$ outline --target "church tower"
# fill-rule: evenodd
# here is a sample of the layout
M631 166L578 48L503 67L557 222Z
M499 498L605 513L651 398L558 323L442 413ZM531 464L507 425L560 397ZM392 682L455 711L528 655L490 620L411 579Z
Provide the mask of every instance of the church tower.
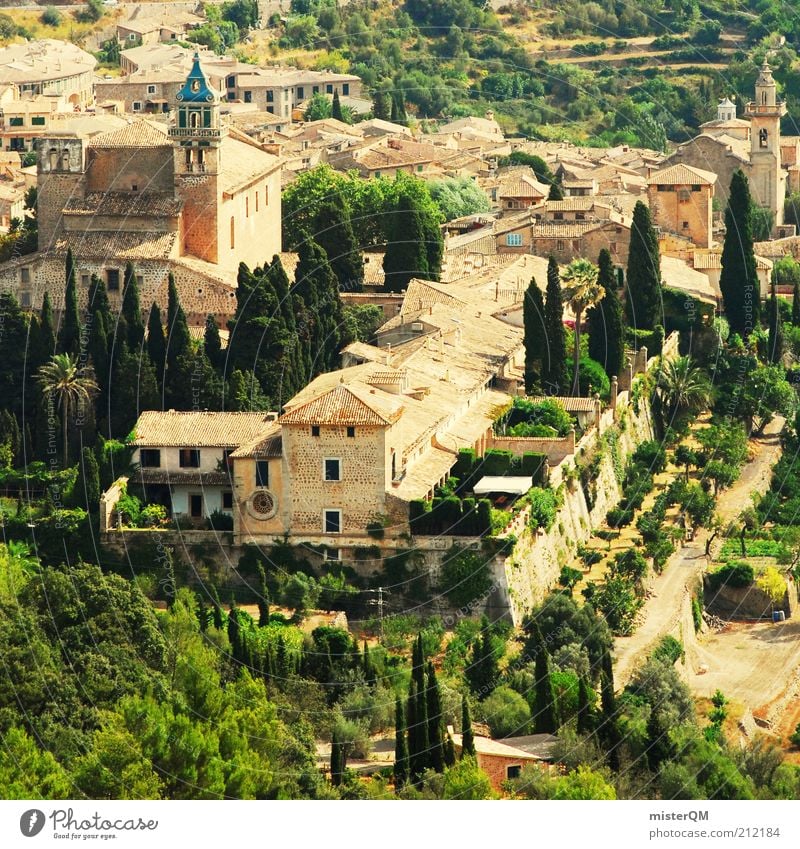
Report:
M773 211L776 225L783 223L784 204L786 191L786 175L781 164L780 135L780 121L787 111L785 102L778 100L776 84L770 67L765 58L755 86L755 100L747 105L745 114L751 120L750 186L754 201Z
M736 118L736 105L727 97L726 97L720 101L717 108L717 121L724 122L734 121Z
M219 262L218 217L221 196L220 180L221 158L221 145L226 132L220 121L220 97L208 84L200 65L199 55L195 53L191 70L185 82L176 95L176 103L169 132L174 148L175 195L183 201L182 252L212 263Z

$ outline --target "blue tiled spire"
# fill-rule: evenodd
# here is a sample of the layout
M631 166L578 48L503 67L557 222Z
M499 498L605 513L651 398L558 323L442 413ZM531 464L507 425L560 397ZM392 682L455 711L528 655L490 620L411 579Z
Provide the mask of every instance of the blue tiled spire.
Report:
M210 103L218 100L218 96L208 84L200 65L199 53L195 52L191 70L185 82L176 95L176 100L181 103Z

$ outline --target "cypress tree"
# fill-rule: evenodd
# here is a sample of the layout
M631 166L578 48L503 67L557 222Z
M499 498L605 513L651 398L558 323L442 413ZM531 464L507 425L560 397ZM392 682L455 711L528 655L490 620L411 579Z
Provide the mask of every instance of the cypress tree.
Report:
M430 767L437 772L442 772L444 768L444 732L442 716L441 695L433 663L429 661L427 668L427 704L428 726L429 760Z
M725 215L725 235L721 260L720 286L726 315L732 332L740 334L744 339L759 324L760 304L760 291L753 245L752 222L752 201L747 176L738 168L731 181L728 204Z
M39 324L39 335L41 348L45 355L45 359L51 358L55 352L55 335L53 313L49 292L45 291L43 298Z
M793 290L791 319L793 326L800 326L800 280L795 280Z
M213 613L213 619L214 627L218 630L222 630L224 623L224 616L222 606L219 597L218 591L215 585L211 586Z
M385 90L380 88L375 90L372 97L373 105L373 117L377 119L389 120L391 117L392 106Z
M80 326L78 306L76 275L71 249L68 249L66 261L65 297L64 310L58 335L59 347L63 353L78 354L80 350Z
M395 700L395 753L394 776L395 786L399 787L406 783L409 777L409 749L406 731L405 714L403 707L402 701L398 695Z
M532 394L540 376L541 361L544 355L546 343L546 334L543 297L536 281L532 278L524 296L523 309L525 356L525 390L528 395Z
M364 274L363 257L355 237L349 212L343 196L337 193L329 196L322 202L315 218L313 238L325 252L338 283L339 290L347 292L359 292L363 290Z
M641 201L637 201L634 208L626 278L628 325L640 329L651 330L661 322L661 281L660 254L657 236L652 224L649 208Z
M602 365L609 377L618 376L623 366L625 353L624 326L621 302L615 291L617 278L610 252L606 249L601 249L598 260L598 284L604 287L605 293L601 300L587 311L587 323L589 335L588 351L590 357Z
M137 279L133 264L128 262L124 270L122 304L121 311L126 320L128 337L127 342L130 352L139 352L144 338L144 327Z
M392 92L392 101L390 117L392 122L406 125L408 121L405 106L405 99L403 90L398 89Z
M80 495L83 502L78 505L94 515L99 509L100 490L99 467L94 453L89 447L84 447L81 452L81 457L79 466L80 478Z
M615 772L620 769L619 746L621 742L617 719L617 711L613 677L613 666L610 652L607 648L602 655L600 680L601 684L601 706L603 714L603 720L600 729L601 737L604 741L609 754L609 765Z
M777 364L782 361L784 344L783 329L776 289L775 277L773 273L771 288L771 294L768 312L769 321L768 354L768 360L772 363Z
M448 768L454 766L456 762L456 757L454 743L451 735L447 733L444 745L444 765Z
M563 301L558 264L552 255L548 262L546 295L544 309L546 338L547 342L543 356L542 381L544 391L550 395L558 395L566 390L567 380L566 357L566 345L563 322Z
M344 751L338 728L334 728L331 746L331 758L330 762L331 776L331 782L333 786L341 786L345 765Z
M425 691L424 659L424 651L421 633L419 633L412 649L412 679L416 684L419 691Z
M475 757L476 753L470 713L469 704L466 696L462 696L462 757L467 756Z
M164 376L166 344L161 317L161 311L157 304L153 302L150 309L147 326L147 348L149 357L154 369L158 385L162 387Z
M259 596L258 600L259 614L259 627L264 627L268 625L270 615L268 590L265 571L260 560L257 565L259 576Z
M167 370L174 365L181 356L191 349L191 339L185 315L181 305L174 277L171 272L168 277L168 298L166 352L165 357Z
M577 730L579 734L586 734L591 732L591 708L589 702L589 689L588 684L584 675L579 675L577 719Z
M232 598L227 623L227 634L231 647L233 657L237 662L241 662L242 647L241 642L242 641L241 628L239 620L238 610Z
M222 365L222 349L221 340L218 327L213 315L210 314L206 316L204 339L204 350L207 357L212 366L216 369L220 369Z
M337 90L335 90L333 96L331 117L336 120L343 121L343 117L339 95Z
M412 277L427 279L429 272L425 230L421 214L416 199L407 192L400 192L397 205L388 222L389 239L383 261L385 288L392 292L400 292L406 289Z
M534 727L536 733L555 733L558 728L556 695L552 680L549 654L538 624L534 621L532 628L532 641L535 653L534 674L535 704Z
M376 684L376 673L370 654L370 650L365 639L363 644L362 667L365 682L371 685Z
M548 201L560 201L564 200L564 197L560 179L556 176L550 184L550 188L548 194Z
M424 235L427 265L428 271L425 279L439 281L444 252L444 242L439 220L429 211L420 208Z

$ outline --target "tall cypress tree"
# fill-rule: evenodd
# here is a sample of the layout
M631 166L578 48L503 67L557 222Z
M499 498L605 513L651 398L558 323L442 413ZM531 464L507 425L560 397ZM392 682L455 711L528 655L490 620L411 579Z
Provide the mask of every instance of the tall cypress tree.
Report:
M560 201L564 200L563 190L561 185L561 181L559 177L555 177L550 184L550 188L548 194L548 201Z
M535 652L534 673L535 706L534 725L535 733L555 733L558 727L556 696L551 674L550 656L538 624L534 621L531 629L532 643Z
M628 325L638 329L651 330L661 322L661 281L660 254L657 236L652 224L650 212L647 206L641 201L637 201L633 214L626 279Z
M536 281L532 278L524 296L523 309L525 356L525 390L528 395L532 394L541 374L541 365L546 345L546 333L543 297Z
M64 309L58 335L59 348L62 352L77 355L80 349L80 326L77 293L76 273L71 249L68 249L66 260L65 298Z
M780 363L782 360L784 344L783 329L776 289L775 275L773 274L771 285L771 295L769 304L768 315L769 319L768 358L771 363Z
M363 257L354 233L349 211L342 195L337 193L329 196L320 205L314 224L313 238L325 252L331 267L337 279L340 291L359 292L363 289L364 275Z
M207 357L212 366L216 369L220 368L222 364L222 349L220 333L215 318L210 314L206 317L204 337L204 350Z
M260 560L257 565L259 577L259 594L258 598L259 618L258 627L266 627L269 623L270 619L269 596L265 570Z
M191 349L191 339L185 314L181 305L174 277L171 272L168 277L168 299L166 352L165 357L168 370L183 354Z
M372 98L373 106L373 117L377 119L388 120L391 118L391 105L388 95L384 89L379 88L374 91Z
M800 326L800 281L795 280L793 290L792 304L791 321L794 326Z
M162 387L164 376L166 344L159 305L153 302L150 309L147 326L147 348L149 357L154 369L158 385Z
M343 117L339 95L336 89L333 94L331 117L336 120L343 121Z
M752 201L747 177L739 168L734 174L731 181L728 204L725 215L725 235L721 260L720 286L726 315L732 332L746 338L759 323L760 307L760 291L753 244L752 221Z
M563 322L563 298L557 261L551 256L548 263L546 296L544 309L546 336L547 342L543 356L542 381L544 391L550 395L557 395L565 391L567 386L566 347Z
M409 192L401 192L395 210L390 215L388 226L389 237L383 261L385 288L392 292L400 292L406 289L412 277L427 279L429 274L428 257L426 246L426 235L421 213L414 197Z
M144 338L144 327L137 279L133 263L127 262L124 273L121 311L126 320L128 337L127 342L130 352L139 352Z
M39 337L42 350L48 360L55 352L55 335L53 313L49 292L45 291L43 298L39 326Z
M405 713L402 702L399 696L395 699L395 755L394 774L395 786L399 787L406 783L409 777L409 750L406 730Z
M610 252L606 249L601 249L598 260L598 284L604 287L605 293L602 299L587 311L587 324L589 336L588 351L590 357L602 365L609 377L618 376L623 366L625 352L624 327L621 302L616 293L616 275Z
M466 696L462 696L462 756L470 756L474 757L476 753L470 713L469 704Z
M589 687L585 675L579 675L578 699L577 716L577 730L579 734L586 734L591 732L591 707L589 703Z
M601 659L601 706L603 714L603 720L599 730L601 738L604 742L609 756L609 764L614 771L618 771L620 767L619 747L621 740L618 724L616 701L613 676L613 665L610 650L606 648Z
M331 777L331 782L333 786L341 786L344 770L343 745L341 741L338 728L334 728L331 745L331 757L330 761Z
M81 452L81 457L79 465L79 484L80 502L78 506L82 507L92 514L96 513L99 509L100 490L99 467L94 453L89 447L84 447Z
M428 724L429 766L437 772L442 772L444 768L444 732L442 716L441 695L433 663L429 661L427 669L427 704Z

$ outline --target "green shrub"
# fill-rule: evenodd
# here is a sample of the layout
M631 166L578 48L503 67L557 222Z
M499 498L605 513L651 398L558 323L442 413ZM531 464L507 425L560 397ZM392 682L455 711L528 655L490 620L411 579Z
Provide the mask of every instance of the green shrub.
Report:
M664 470L666 463L666 452L660 443L654 440L648 440L639 445L631 458L633 462L642 466L653 474L657 474Z
M475 449L467 448L460 449L455 463L451 470L452 476L457 478L462 482L470 476L475 465L476 461L476 454Z
M119 499L116 506L117 515L121 517L122 524L137 528L139 522L141 510L141 502L136 496L125 492Z
M480 468L480 474L484 476L503 476L508 474L510 470L513 456L511 451L496 449L489 449L484 456Z
M207 520L207 525L210 530L221 531L233 531L233 518L232 514L218 510L214 510L209 516Z
M754 569L750 564L740 561L732 561L721 566L708 576L708 582L711 589L717 589L723 586L727 586L735 588L744 588L753 584L755 577Z
M530 514L530 527L534 529L541 528L548 530L552 527L556 514L558 504L556 495L552 490L548 490L537 487L533 487L529 493L529 502L531 507Z
M654 659L662 660L673 666L684 654L684 648L681 642L671 635L665 635L651 654Z
M467 607L487 594L493 585L487 560L480 552L467 549L463 550L454 546L450 551L442 566L439 588L445 594L452 605L456 607Z
M606 515L606 521L610 528L617 529L628 525L633 521L634 511L631 509L626 509L622 507L615 507L608 511Z
M142 508L139 514L139 526L144 527L152 527L161 525L165 523L167 515L166 508L160 504L149 504Z
M538 486L542 486L546 484L546 476L545 472L547 459L547 454L539 452L524 452L521 459L521 467L522 475L531 477L533 485Z
M588 357L581 357L579 364L579 387L581 396L592 396L596 393L603 399L607 399L610 394L610 380L601 364ZM566 362L567 375L573 375L573 361L569 358Z

